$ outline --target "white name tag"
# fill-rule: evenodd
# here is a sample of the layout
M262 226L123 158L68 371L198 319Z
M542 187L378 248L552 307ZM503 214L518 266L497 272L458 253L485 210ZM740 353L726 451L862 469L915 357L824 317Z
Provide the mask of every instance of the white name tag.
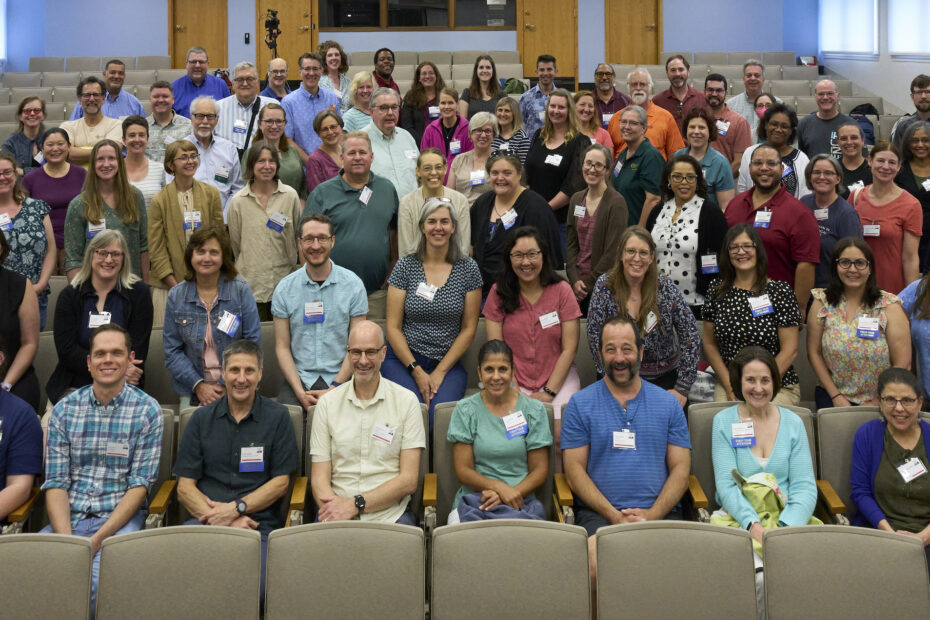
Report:
M615 165L613 172L614 176L618 176L620 173L623 167L623 161L619 159L618 160Z
M88 222L87 237L92 238L100 232L106 230L106 224L105 220L101 220L99 223L95 224Z
M880 224L872 224L868 225L863 225L863 237L880 237Z
M608 125L611 118L612 118L613 114L608 113L604 113L603 115L602 113L602 123L605 127L606 126Z
M438 290L436 286L429 284L425 282L420 282L416 290L415 294L419 297L423 298L429 301L433 301L436 291Z
M372 195L372 190L368 186L364 186L360 192L359 199L363 204L367 205Z
M449 154L457 154L461 152L461 140L451 140L449 147Z
M37 162L37 163L41 165L45 162L44 157L41 151L39 151L33 156L33 160Z
M111 457L129 457L130 447L129 442L116 442L108 441L106 447L106 456Z
M304 323L319 323L324 322L325 318L323 303L322 301L305 302Z
M236 333L237 333L241 323L241 321L239 317L225 310L223 314L218 322L217 327L220 331L231 337L235 337Z
M263 454L263 446L252 446L246 447L241 447L239 469L240 472L259 472L264 471Z
M184 221L183 228L186 230L191 230L196 229L202 226L202 217L200 211L184 212Z
M903 464L897 467L898 470L905 482L907 483L927 473L927 470L919 459L915 457L912 457Z
M562 155L556 154L549 154L545 159L545 165L559 166L563 158Z
M214 177L215 181L222 183L228 183L229 180L230 170L228 167L222 166L217 166Z
M645 328L647 333L651 332L656 326L658 321L656 314L651 310L647 315L646 319Z
M538 112L537 115L539 121L544 121L545 119L545 112L544 110Z
M716 255L701 255L701 269L703 274L719 273L719 268Z
M519 436L526 435L528 432L528 426L522 411L517 411L502 418L508 439L512 439Z
M725 136L730 126L729 122L722 120L717 120L716 125L717 131L719 136Z
M613 449L629 449L636 450L635 433L627 429L628 430L614 431L613 434Z
M391 445L395 435L395 430L387 426L374 424L372 431L371 437L376 440L386 445Z
M868 317L862 316L858 318L857 335L859 338L870 339L877 339L879 332L879 317Z
M501 151L509 151L509 142L503 142L499 145L498 150Z
M793 169L789 166L785 165L782 176L783 179L793 172Z
M852 192L854 191L863 189L865 186L864 182L861 180L859 180L848 186L848 189Z
M410 150L405 150L404 153L405 157L409 159L417 159L419 155L418 151L414 149L408 149Z
M586 214L586 207L583 205L576 205L574 208L574 216L580 218L584 218Z
M481 185L485 183L485 170L481 169L482 170L472 170L470 173L470 185L473 186Z
M772 211L757 211L755 216L754 223L754 228L769 228L772 217Z
M732 424L732 436L731 443L732 447L750 447L756 445L756 439L754 433L754 425L751 420L746 422L738 422Z
M559 317L557 311L553 311L549 313L541 316L538 318L543 329L547 329L556 325L560 323Z
M930 178L927 178L929 179L925 179L922 183L922 186L924 190L930 192Z
M429 118L433 119L438 118L440 114L440 110L438 106L429 106L428 108L428 112Z
M285 226L288 220L287 216L284 215L277 211L274 211L266 223L267 227L279 233L283 232Z
M500 216L500 219L503 224L505 229L511 228L514 224L517 218L517 212L512 208Z
M827 220L828 218L829 208L822 208L820 209L815 209L814 212L815 218L819 221Z
M90 312L88 326L90 329L94 329L103 325L108 325L111 321L111 313L104 311L105 312L98 313Z
M9 231L13 229L13 225L10 217L8 214L2 213L0 216L0 230Z
M774 310L767 294L756 297L750 297L748 299L753 317L757 317L774 313Z
M244 120L236 120L234 122L233 133L242 135L246 134L247 126Z

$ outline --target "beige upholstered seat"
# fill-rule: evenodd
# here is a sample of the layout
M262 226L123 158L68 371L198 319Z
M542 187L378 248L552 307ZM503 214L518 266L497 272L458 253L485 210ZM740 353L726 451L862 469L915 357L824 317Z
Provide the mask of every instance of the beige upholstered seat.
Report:
M85 619L89 617L90 605L92 544L89 538L52 534L23 534L0 537L0 617L14 619L42 618Z

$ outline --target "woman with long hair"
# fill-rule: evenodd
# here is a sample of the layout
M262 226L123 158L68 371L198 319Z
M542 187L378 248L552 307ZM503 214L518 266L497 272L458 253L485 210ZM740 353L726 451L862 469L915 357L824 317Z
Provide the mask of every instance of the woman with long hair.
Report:
M400 121L400 126L411 134L417 144L421 142L426 126L440 117L439 94L446 86L438 67L432 61L423 61L416 67L412 86L403 97Z
M318 52L324 59L323 74L319 82L319 87L329 90L339 95L341 99L341 110L342 114L351 106L351 101L348 96L350 81L346 75L348 68L348 56L340 44L332 39L319 43Z
M470 120L477 113L482 111L494 114L497 102L503 97L507 97L501 91L500 82L497 75L495 62L491 56L484 54L477 57L474 66L470 83L468 87L462 91L458 107L459 114Z
M252 143L264 140L277 148L280 162L279 177L283 183L296 191L301 200L305 200L309 193L308 184L309 170L311 165L309 161L313 158L313 154L325 148L327 153L332 149L331 145L327 146L326 137L314 118L314 129L323 141L323 145L311 153L306 169L301 162L296 149L291 147L290 143L285 135L285 128L288 122L284 108L276 103L269 103L260 110L257 123L258 129ZM328 133L335 134L341 141L343 120L334 111L326 110L326 112L338 119L338 131ZM241 169L246 170L248 151L244 151L241 160ZM338 159L341 165L341 153Z
M37 96L27 96L20 101L16 114L18 129L3 142L2 151L12 154L16 163L17 175L22 176L37 168L43 160L41 153L41 137L45 131L44 122L46 118L46 102Z

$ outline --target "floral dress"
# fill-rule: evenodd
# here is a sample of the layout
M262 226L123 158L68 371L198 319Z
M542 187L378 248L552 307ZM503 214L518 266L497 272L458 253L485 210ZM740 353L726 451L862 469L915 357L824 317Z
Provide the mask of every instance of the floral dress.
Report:
M40 279L43 265L48 247L48 240L44 226L44 218L50 213L51 207L44 201L25 197L20 212L11 220L12 230L4 230L3 233L10 247L9 255L4 264L5 267L28 278L33 284Z

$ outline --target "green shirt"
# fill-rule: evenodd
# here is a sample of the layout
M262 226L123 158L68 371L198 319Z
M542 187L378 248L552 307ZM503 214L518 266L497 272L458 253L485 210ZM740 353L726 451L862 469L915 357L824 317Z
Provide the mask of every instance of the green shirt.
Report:
M280 161L278 173L280 181L296 190L301 201L306 200L308 194L306 184L306 175L304 167L299 158L296 149L290 148L286 151L279 151ZM241 170L245 173L247 166L248 150L242 153L241 164Z
M661 153L649 142L648 137L644 139L631 158L627 160L628 147L621 151L618 158L614 163L611 179L614 187L625 199L628 210L628 225L638 225L647 193L661 197L661 191L659 187L661 176L666 163ZM617 162L623 162L619 174L617 170Z
M122 221L114 210L107 205L104 205L105 224L106 228L120 231L126 239L132 272L142 278L141 254L148 251L147 229L147 216L143 197L140 191L133 187L132 192L135 198L139 219L135 224L127 224ZM75 197L69 204L66 215L64 229L65 259L64 264L65 270L80 268L83 262L86 247L90 240L88 236L88 221L84 218L85 201L83 192Z
M926 469L930 470L926 455L925 438L922 433L918 442L913 449L907 450L898 444L886 428L884 436L884 449L874 481L875 496L878 504L892 528L916 533L924 529L930 521L930 474L924 474L906 483L897 468L908 459L915 457L921 461Z

